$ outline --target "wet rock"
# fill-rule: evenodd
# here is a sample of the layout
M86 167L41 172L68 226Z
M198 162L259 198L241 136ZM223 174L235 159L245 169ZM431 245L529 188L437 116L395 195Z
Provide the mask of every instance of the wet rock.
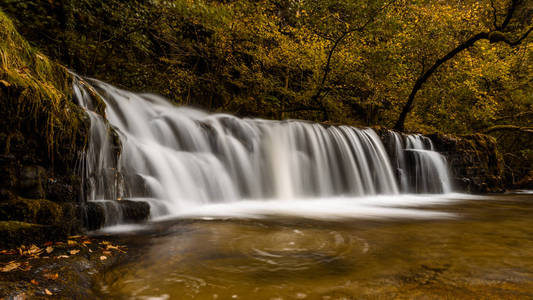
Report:
M8 190L12 188L16 185L17 172L16 171L16 158L12 155L0 155L0 190Z
M132 222L136 223L146 221L150 214L150 205L146 202L142 201L122 200L118 202L120 202L122 210L122 217L125 222Z
M84 227L88 230L95 230L109 225L113 225L119 223L138 223L146 221L150 215L150 205L146 202L142 201L122 200L117 200L115 201L90 201L83 205L83 213Z
M67 182L67 180L60 178L48 178L48 181L46 191L46 198L52 201L57 202L69 202L73 203L78 202L79 192L74 186L81 186L80 182L71 183L75 180L70 180L71 182ZM76 177L76 181L81 181Z
M518 189L533 190L533 171L530 171L527 175L516 183L515 184L513 188Z
M501 192L505 190L503 179L503 160L496 147L496 141L491 137L480 134L454 136L435 133L428 136L434 144L437 150L445 156L449 164L455 190L473 193L478 193Z
M101 203L97 202L88 202L82 206L82 214L83 226L88 230L95 230L100 228L104 226L106 221L105 207Z
M18 198L11 200L0 203L0 220L5 221L18 221L46 225L52 225L60 223L63 217L63 209L59 204L43 199L31 199Z
M46 170L42 167L37 165L32 165L28 166L25 166L20 169L19 178L19 194L25 198L36 199L40 199L45 198L46 194L45 193L46 180L47 180Z

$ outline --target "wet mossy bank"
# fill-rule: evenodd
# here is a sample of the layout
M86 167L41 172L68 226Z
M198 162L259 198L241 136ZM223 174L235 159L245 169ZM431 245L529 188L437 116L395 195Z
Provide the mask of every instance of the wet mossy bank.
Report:
M4 13L0 10L0 109L2 113L0 120L0 224L0 247L13 246L17 244L48 239L60 238L80 230L78 210L81 180L75 169L79 158L85 146L88 126L88 122L81 108L73 102L71 91L71 76L66 68L52 61L29 45L27 41L20 36Z

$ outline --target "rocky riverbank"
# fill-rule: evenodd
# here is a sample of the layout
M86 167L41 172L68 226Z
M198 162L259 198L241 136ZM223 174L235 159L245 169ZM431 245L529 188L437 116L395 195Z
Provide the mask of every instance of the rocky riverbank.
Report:
M472 193L495 193L504 192L506 189L503 176L503 159L497 148L496 140L490 136L479 134L457 136L441 134L432 134L428 136L433 142L437 150L447 158L454 183L454 188L460 191Z
M127 248L111 241L81 236L71 236L66 240L21 246L17 248L0 250L0 299L47 299L51 297L63 299L98 299L92 289L95 277L103 272L109 267L117 263L126 256Z

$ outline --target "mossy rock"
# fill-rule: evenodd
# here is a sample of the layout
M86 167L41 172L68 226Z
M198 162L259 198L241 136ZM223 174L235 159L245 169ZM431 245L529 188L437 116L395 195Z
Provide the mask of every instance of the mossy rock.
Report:
M95 230L108 225L113 225L113 223L118 221L128 223L141 223L147 220L150 215L150 205L146 202L142 201L122 200L115 201L90 201L83 205L82 212L83 210L84 227L88 230ZM108 212L115 212L117 216L121 216L121 220L114 219L110 220L107 220L108 216Z
M5 221L19 221L45 225L53 225L60 224L63 220L63 209L61 205L45 199L33 199L18 198L0 203L0 220Z
M502 192L504 188L502 176L503 172L503 159L496 146L496 140L492 137L481 134L474 134L458 136L436 133L427 135L433 142L437 150L443 154L447 159L451 169L455 187L462 191L477 193L498 192Z
M0 248L11 248L20 246L22 244L35 244L57 239L64 238L68 235L61 227L28 223L27 222L11 221L0 221Z

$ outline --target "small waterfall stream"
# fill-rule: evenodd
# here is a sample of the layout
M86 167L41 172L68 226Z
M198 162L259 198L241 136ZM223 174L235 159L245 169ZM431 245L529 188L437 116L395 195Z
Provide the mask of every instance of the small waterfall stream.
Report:
M158 96L128 92L96 80L87 80L76 77L74 84L74 95L78 102L86 111L91 121L91 127L84 172L87 201L104 201L111 208L115 199L140 198L150 202L152 216L178 214L185 209L208 204L251 200L321 198L340 196L392 195L403 193L445 193L451 191L445 159L435 151L429 138L419 135L404 135L390 131L388 152L375 130L367 128L363 129L346 126L329 126L297 120L276 121L242 118L226 114L210 114L192 108L176 106ZM97 98L106 103L105 118L97 113ZM115 222L120 221L119 212L115 212Z

